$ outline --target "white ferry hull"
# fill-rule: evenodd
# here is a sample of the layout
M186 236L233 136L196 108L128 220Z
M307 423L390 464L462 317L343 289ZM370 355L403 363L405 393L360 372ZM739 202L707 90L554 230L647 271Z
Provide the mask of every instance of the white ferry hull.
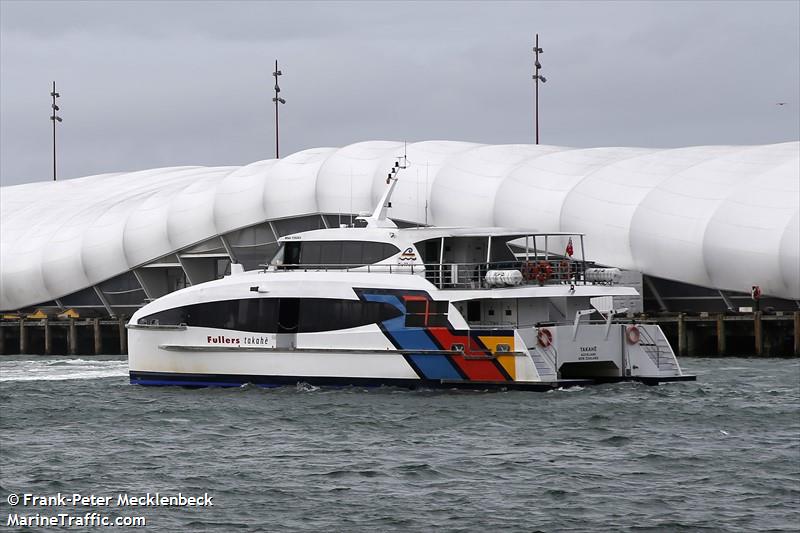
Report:
M533 328L528 331L458 331L451 328L429 328L425 333L438 343L432 350L407 349L394 345L384 336L387 332L368 328L340 338L352 345L355 338L364 348L331 348L332 336L291 335L293 347L277 347L288 340L276 335L264 336L266 346L242 345L242 339L254 340L247 332L215 331L199 328L134 328L129 333L130 383L143 385L214 386L238 386L248 383L266 387L302 383L318 385L392 386L434 388L515 389L547 390L559 387L632 380L652 383L695 379L683 374L665 339L649 352L640 338L631 343L629 325L581 325L579 338L571 325ZM658 326L637 326L649 339L663 337ZM444 343L460 339L465 353L444 349ZM494 351L501 342L512 348L510 352ZM475 340L465 343L465 335ZM238 342L225 344L225 339Z

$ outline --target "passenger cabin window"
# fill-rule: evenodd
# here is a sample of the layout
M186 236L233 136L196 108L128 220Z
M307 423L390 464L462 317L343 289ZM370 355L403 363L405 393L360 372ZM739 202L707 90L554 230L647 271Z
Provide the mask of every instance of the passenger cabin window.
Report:
M447 317L449 301L434 301L423 299L418 300L410 300L406 302L406 327L446 327L449 325Z
M367 241L290 241L284 243L282 252L278 252L273 260L273 264L280 265L327 265L362 266L380 262L400 252L399 248L391 244Z
M441 238L435 238L415 243L417 249L421 255L424 264L434 264L439 263L441 247Z
M252 298L248 299L201 303L176 308L148 315L139 320L139 324L182 325L263 333L305 333L340 330L386 321L403 315L400 310L388 303L356 300L316 298Z
M512 250L507 242L513 238L505 237L491 237L491 243L490 262L493 263L514 262L516 259Z

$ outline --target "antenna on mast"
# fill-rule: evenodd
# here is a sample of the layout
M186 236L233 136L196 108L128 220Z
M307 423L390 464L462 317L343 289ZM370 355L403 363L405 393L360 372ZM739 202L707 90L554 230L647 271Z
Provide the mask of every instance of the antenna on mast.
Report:
M399 171L407 168L407 156L405 146L404 147L404 156L396 158L395 164L387 175L386 182L388 188L382 196L371 215L367 217L359 217L355 220L363 220L367 223L367 227L376 227L397 228L396 224L391 220L387 218L387 210L392 207L390 199L397 184Z

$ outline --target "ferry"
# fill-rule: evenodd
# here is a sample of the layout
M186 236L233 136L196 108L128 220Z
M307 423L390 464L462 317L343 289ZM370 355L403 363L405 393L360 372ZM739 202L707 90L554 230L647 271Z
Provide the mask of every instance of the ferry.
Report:
M696 379L684 373L660 326L616 319L628 311L596 305L618 296L637 296L636 289L615 284L619 270L598 268L584 258L584 234L490 228L398 227L387 215L397 178L390 172L386 190L373 213L359 218L355 226L315 230L281 237L276 254L263 269L246 272L234 263L229 276L174 292L145 305L133 315L128 325L130 383L144 385L174 385L192 387L257 385L277 386L294 384L442 388L550 390L562 387L635 380L649 384Z

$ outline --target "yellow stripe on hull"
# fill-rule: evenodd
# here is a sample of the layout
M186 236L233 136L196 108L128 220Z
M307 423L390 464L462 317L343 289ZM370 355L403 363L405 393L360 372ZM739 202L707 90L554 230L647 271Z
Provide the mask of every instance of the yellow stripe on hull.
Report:
M497 355L497 360L502 366L511 378L512 380L516 380L516 356L512 355L499 355L497 351L497 344L506 344L511 352L515 352L514 340L514 336L478 336L481 341L493 354Z

